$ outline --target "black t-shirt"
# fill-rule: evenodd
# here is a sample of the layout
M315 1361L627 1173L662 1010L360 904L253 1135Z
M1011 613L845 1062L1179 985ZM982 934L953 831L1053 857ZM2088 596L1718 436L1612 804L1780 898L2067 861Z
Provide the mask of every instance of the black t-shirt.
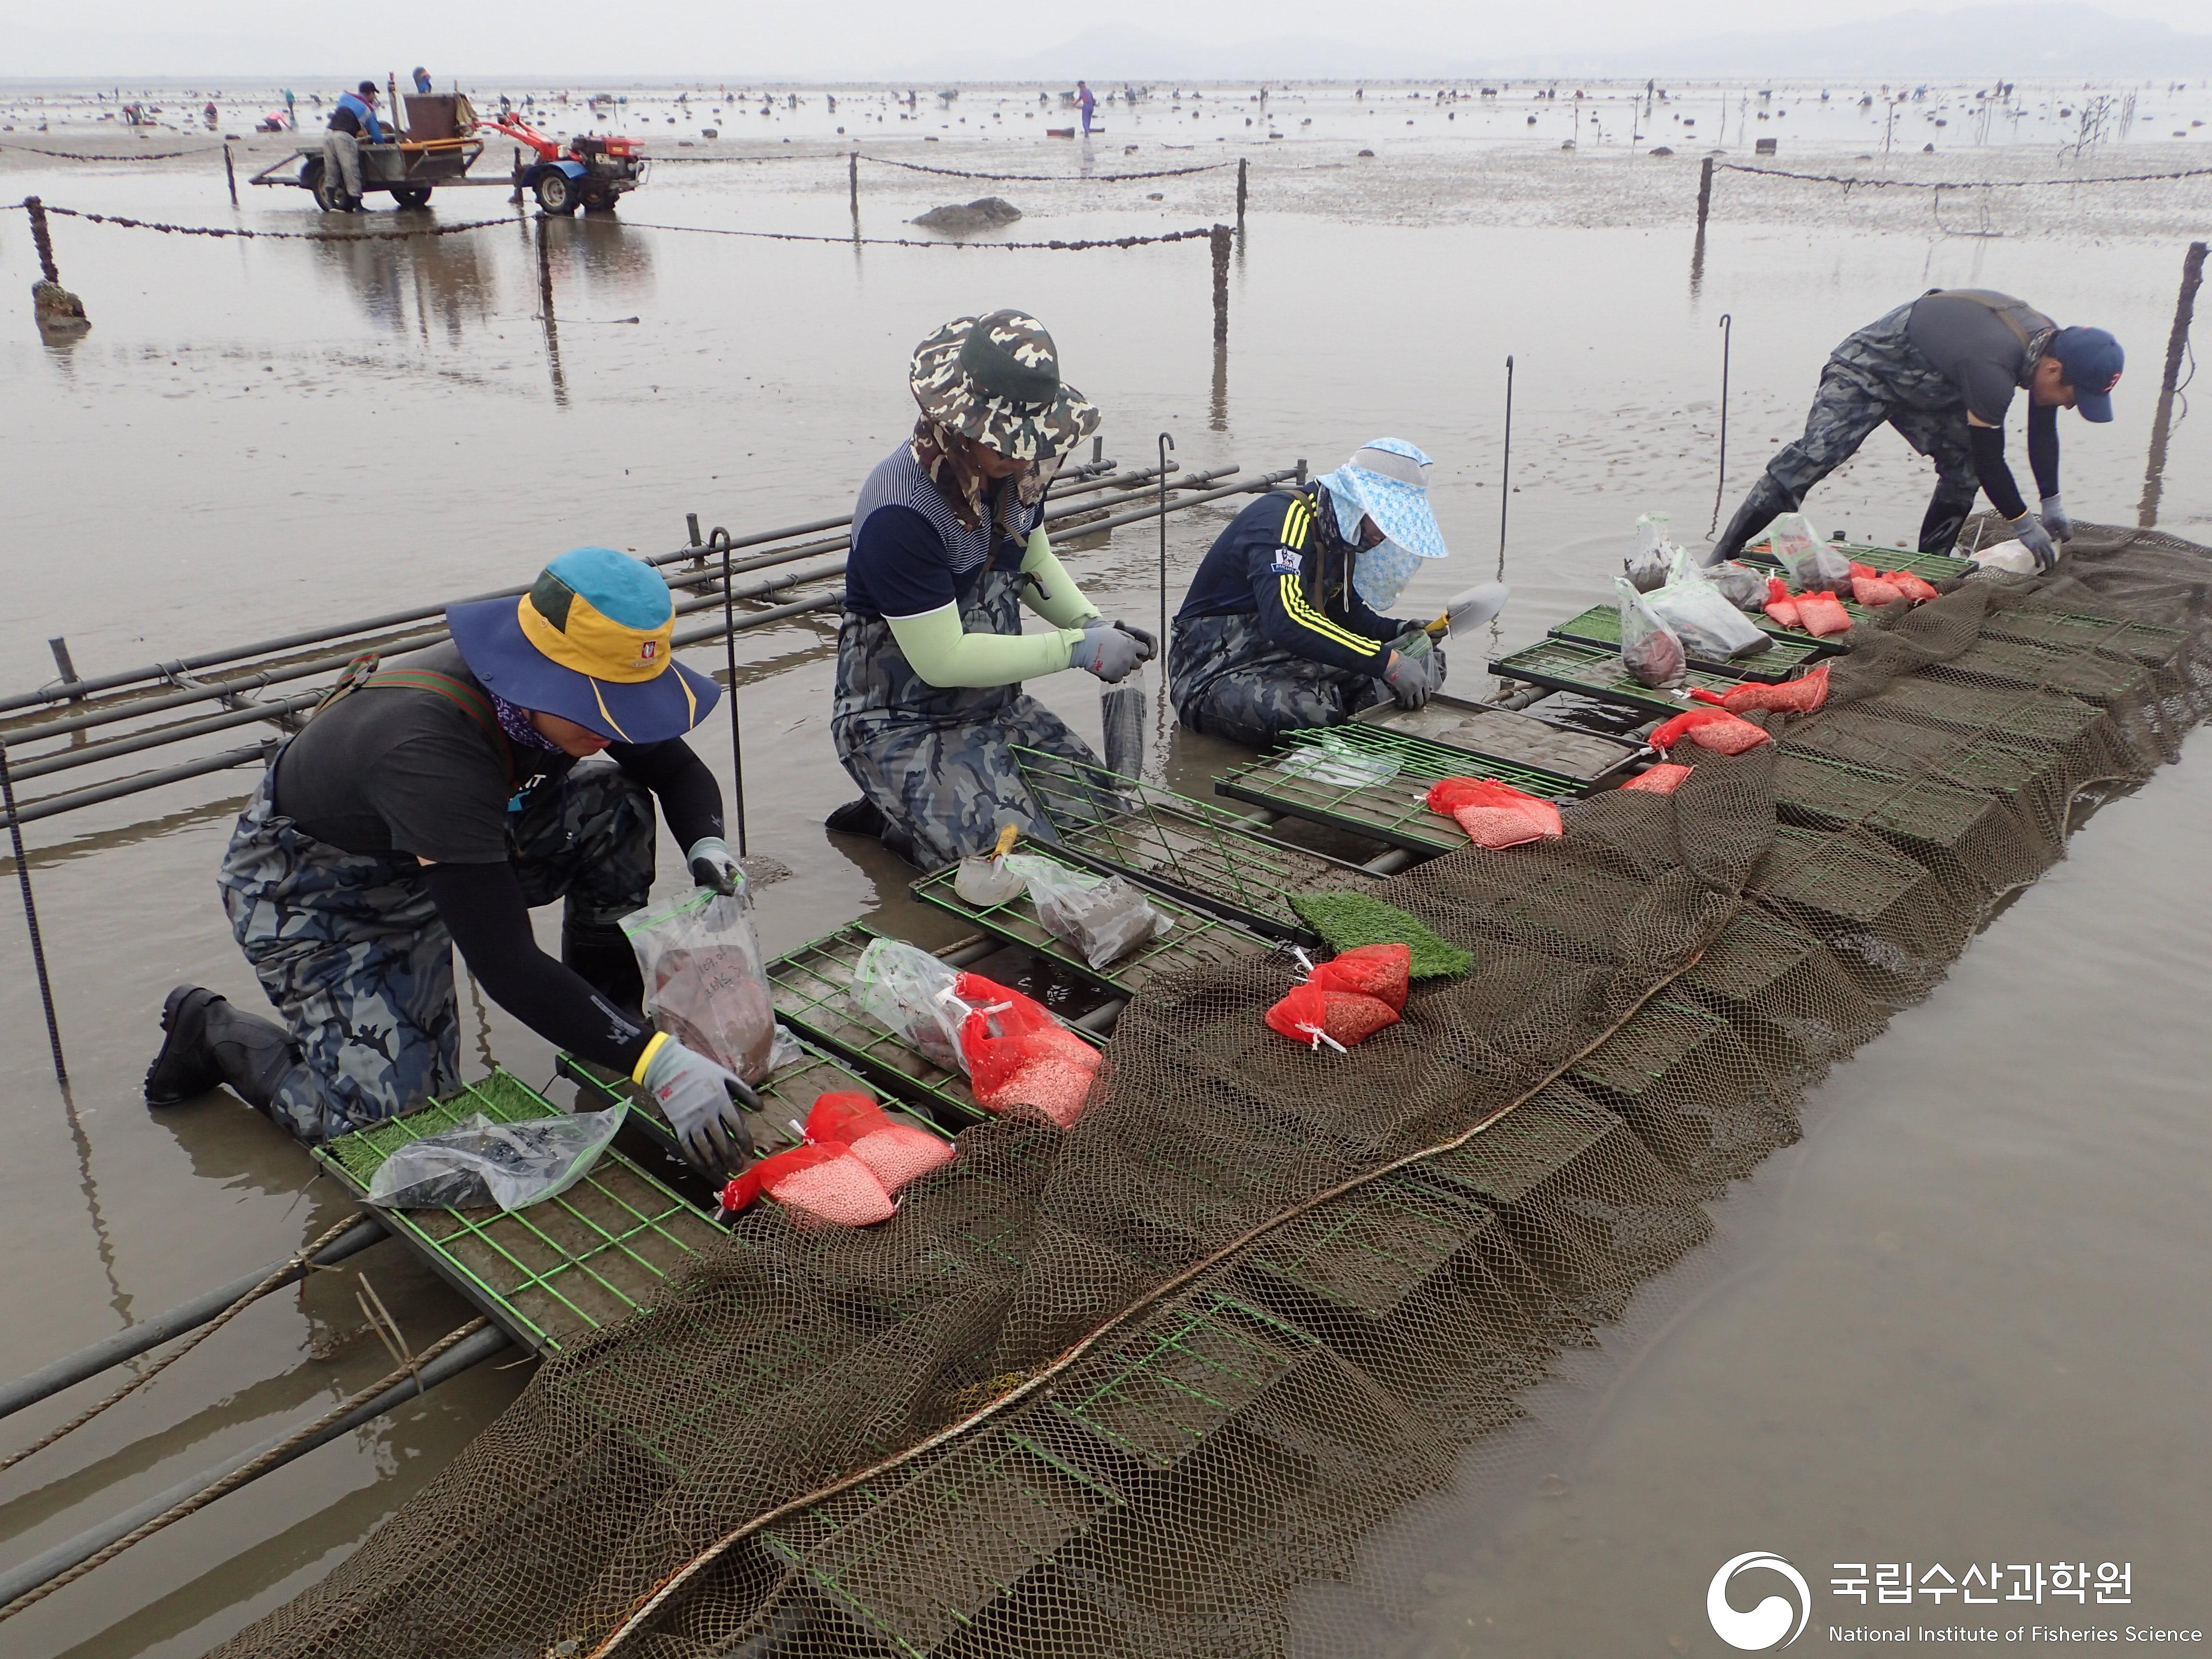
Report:
M884 506L869 514L850 550L846 574L848 611L862 618L902 620L933 612L966 598L983 568L1017 569L1026 554L1026 544L1010 537L994 523L991 556L985 562L957 572L942 536L922 512L908 506Z
M2028 355L2030 343L2051 335L2051 320L2015 299L1990 292L1986 298L2001 305L2002 311L1962 292L1937 291L1915 302L1906 331L1911 344L1959 390L1971 414L1991 426L2002 423L2015 391L2024 385L2033 365ZM2012 325L2016 322L2026 331L2026 337Z

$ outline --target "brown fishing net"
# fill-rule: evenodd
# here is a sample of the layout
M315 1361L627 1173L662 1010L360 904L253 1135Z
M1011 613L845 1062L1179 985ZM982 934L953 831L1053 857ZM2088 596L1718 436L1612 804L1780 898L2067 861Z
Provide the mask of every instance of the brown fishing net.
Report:
M1120 1019L1089 1112L1066 1133L1022 1113L964 1134L956 1165L920 1181L879 1228L802 1231L772 1210L746 1215L708 1270L647 1314L557 1358L459 1461L323 1583L234 1639L231 1655L641 1656L1268 1656L1286 1650L1295 1601L1310 1650L1349 1651L1404 1605L1389 1572L1356 1573L1362 1541L1386 1519L1442 1486L1660 1272L1707 1237L1705 1200L1797 1135L1803 1091L1934 982L2006 896L2056 860L2086 798L2143 781L2212 704L2207 551L2155 533L2086 530L2059 578L1979 581L1853 638L1825 711L1759 717L1778 741L1732 759L1705 756L1674 795L1607 793L1569 808L1564 840L1437 857L1376 890L1476 955L1468 975L1416 986L1402 1020L1346 1054L1296 1046L1261 1024L1297 971L1273 956L1190 971L1146 988Z

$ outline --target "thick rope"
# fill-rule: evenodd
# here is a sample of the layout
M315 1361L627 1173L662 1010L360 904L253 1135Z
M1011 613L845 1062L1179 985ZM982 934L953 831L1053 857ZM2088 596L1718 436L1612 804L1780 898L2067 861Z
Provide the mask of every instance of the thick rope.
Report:
M72 1432L148 1384L163 1370L193 1351L256 1301L292 1280L301 1272L315 1267L312 1257L344 1232L368 1218L357 1212L331 1228L272 1272L204 1327L122 1388L89 1407L39 1440L0 1461L0 1473L9 1469Z
M413 1371L403 1365L343 1401L248 1463L215 1481L68 1570L0 1607L0 1622L9 1619L98 1568L137 1543L212 1503L284 1460L292 1450L352 1411L409 1380ZM429 1362L487 1325L481 1316L450 1332L415 1358L416 1366Z
M1717 170L1855 187L1892 187L1941 191L1980 188L2022 188L2115 183L2161 181L2212 175L2212 167L2151 174L2077 177L2051 179L1996 179L1970 181L1923 181L1906 179L1854 177L1841 175L1802 173L1740 163L1720 162Z
M346 242L450 235L486 228L514 225L515 219L509 217L400 231L301 232L216 227L192 227L77 210L46 203L46 213L128 228L145 228L162 233L207 237ZM24 204L3 204L21 210Z
M773 1523L878 1478L967 1433L1027 1397L1071 1368L1100 1341L1258 1240L1319 1206L1416 1164L1462 1148L1480 1133L1543 1092L1622 1030L1651 1000L1704 958L1702 947L1655 981L1610 1025L1519 1096L1459 1133L1336 1183L1266 1219L1121 1309L1008 1392L904 1449L757 1515L698 1553L665 1580L590 1653L586 1659L605 1659L690 1580L737 1544Z
M211 144L204 149L155 153L137 154L94 155L58 151L18 144L0 144L0 153L22 153L82 161L155 161L216 154L218 147Z

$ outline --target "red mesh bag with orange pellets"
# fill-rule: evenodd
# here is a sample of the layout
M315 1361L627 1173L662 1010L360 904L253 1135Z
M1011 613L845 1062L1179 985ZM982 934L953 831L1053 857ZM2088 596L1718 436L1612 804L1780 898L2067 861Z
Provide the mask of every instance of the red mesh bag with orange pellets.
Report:
M1897 586L1905 597L1916 602L1923 602L1939 598L1938 590L1923 578L1909 571L1897 570L1881 574L1883 580Z
M1310 969L1307 983L1334 990L1371 996L1387 1004L1395 1012L1402 1012L1409 989L1412 948L1405 943L1392 942L1356 946Z
M1748 683L1734 687L1725 694L1715 694L1701 688L1692 688L1690 694L1697 701L1739 714L1758 710L1797 713L1809 713L1824 706L1829 690L1829 665L1822 662L1805 675L1776 684Z
M1789 592L1787 586L1780 577L1768 578L1768 599L1763 609L1766 616L1786 627L1799 628L1803 626L1797 602Z
M818 1096L805 1121L805 1133L809 1142L822 1146L845 1146L875 1174L887 1191L895 1194L919 1176L953 1161L954 1147L920 1127L892 1120L875 1100L858 1091L833 1091Z
M1621 790L1670 795L1688 778L1692 769L1689 765L1660 762L1653 765L1633 779L1621 785Z
M1361 993L1333 989L1311 981L1296 986L1268 1010L1264 1018L1270 1028L1285 1036L1317 1048L1325 1044L1340 1050L1351 1048L1377 1030L1400 1021L1400 1013L1380 998Z
M961 1046L977 1103L995 1113L1021 1103L1036 1108L1064 1128L1073 1124L1083 1110L1101 1060L1098 1051L1070 1031L1034 1000L975 974L963 973L956 994L972 1008L960 1026Z
M1496 781L1455 776L1441 779L1429 789L1425 801L1430 811L1454 817L1475 844L1494 849L1503 849L1540 839L1562 836L1564 830L1559 811L1553 804Z
M1855 560L1850 566L1853 598L1862 605L1871 607L1896 602L1905 597L1903 591L1893 579Z
M1686 738L1703 748L1725 755L1735 755L1772 739L1763 729L1721 708L1700 707L1676 714L1656 728L1646 741L1663 754Z
M1796 596L1796 603L1802 627L1814 635L1823 637L1848 632L1851 625L1850 617L1832 592L1821 591Z
M795 1219L853 1226L866 1225L889 1218L896 1210L890 1194L877 1175L848 1146L805 1146L793 1147L760 1160L725 1185L720 1202L726 1213L744 1210L764 1193Z

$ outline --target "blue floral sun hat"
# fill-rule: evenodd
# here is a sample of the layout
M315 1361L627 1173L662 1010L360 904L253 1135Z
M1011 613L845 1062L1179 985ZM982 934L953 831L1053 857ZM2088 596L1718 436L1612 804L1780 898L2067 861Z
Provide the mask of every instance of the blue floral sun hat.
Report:
M1357 547L1360 520L1371 517L1386 538L1384 544L1361 552L1355 566L1353 586L1363 599L1378 611L1394 602L1420 562L1447 556L1448 550L1430 502L1426 479L1432 463L1425 453L1403 439L1381 438L1362 447L1342 466L1317 480L1334 505L1339 532L1344 540Z

